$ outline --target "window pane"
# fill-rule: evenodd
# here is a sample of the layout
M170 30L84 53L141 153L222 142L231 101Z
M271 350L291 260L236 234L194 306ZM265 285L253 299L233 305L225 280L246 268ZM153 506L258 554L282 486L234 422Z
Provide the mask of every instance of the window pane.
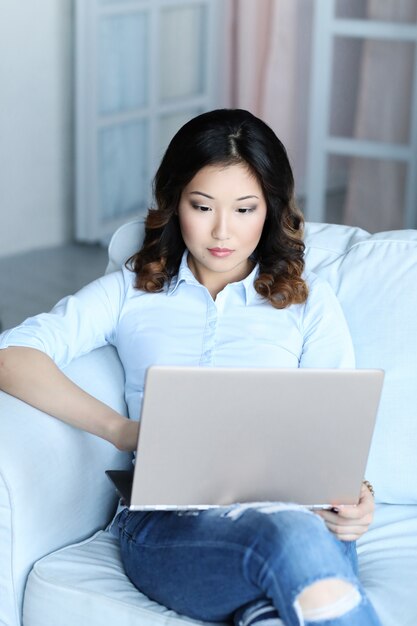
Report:
M148 78L147 74L148 54L148 17L145 12L125 14L121 16L110 16L102 17L99 22L98 39L99 43L98 58L98 80L99 84L98 95L98 106L100 114L108 114L143 107L148 99Z
M179 8L168 8L161 11L159 46L160 62L160 98L165 101L197 95L202 93L204 89L205 77L204 54L207 44L206 30L204 26L207 20L206 12L204 6L188 6Z
M98 145L98 171L99 205L100 214L106 219L132 214L136 214L146 209L149 196L148 180L149 181L147 152L148 148L148 129L145 121L140 121L103 129L99 131Z
M330 118L330 134L334 136L352 137L354 135L355 119L357 109L359 90L359 84L361 68L363 44L363 40L343 37L339 37L334 39L333 49L332 70Z
M365 40L341 37L335 39L334 48L331 103L330 134L334 136L356 137L360 139L394 143L406 144L410 141L411 125L411 112L415 43L371 39Z
M363 19L367 18L367 8L365 0L336 0L335 7L335 13L338 18Z
M367 19L396 22L401 23L412 23L417 21L417 3L413 0L380 0L369 0L366 2L363 0L336 0L336 16L340 18L361 19Z
M326 203L326 221L333 223L342 223L360 227L373 232L404 228L405 187L407 167L404 163L386 160L332 155L328 160L328 168Z

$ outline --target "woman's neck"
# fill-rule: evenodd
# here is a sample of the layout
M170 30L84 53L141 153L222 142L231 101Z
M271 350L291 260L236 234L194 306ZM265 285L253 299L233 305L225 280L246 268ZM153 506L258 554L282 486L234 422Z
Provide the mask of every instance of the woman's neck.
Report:
M252 271L255 264L252 260L248 259L246 263L234 268L228 272L214 272L202 267L196 263L193 257L189 253L188 258L188 266L196 279L207 289L215 301L217 296L228 284L238 282L245 279Z

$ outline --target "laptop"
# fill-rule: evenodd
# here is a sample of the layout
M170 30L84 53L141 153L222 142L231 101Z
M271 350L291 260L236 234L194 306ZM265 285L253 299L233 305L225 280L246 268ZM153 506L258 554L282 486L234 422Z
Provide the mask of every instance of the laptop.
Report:
M135 467L132 472L107 471L108 475L131 510L174 509L203 509L240 503L263 502L290 502L312 507L325 507L357 503L364 475L383 383L384 371L374 369L337 369L217 368L153 366L147 370Z

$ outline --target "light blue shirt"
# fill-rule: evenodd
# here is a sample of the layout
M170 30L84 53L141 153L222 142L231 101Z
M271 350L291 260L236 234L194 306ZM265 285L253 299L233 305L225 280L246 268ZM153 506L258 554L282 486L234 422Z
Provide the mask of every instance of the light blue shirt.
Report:
M139 419L146 371L150 365L175 365L217 367L281 367L354 368L353 350L349 332L339 302L328 284L311 272L305 275L309 290L308 302L277 310L258 295L253 285L258 268L242 281L229 284L213 300L207 289L197 281L187 265L187 252L184 252L177 277L161 292L153 294L134 289L135 273L125 268L98 279L76 293L61 300L51 311L28 319L23 324L0 335L0 348L11 346L32 347L47 353L62 369L74 358L107 344L115 345L124 368L126 379L125 391L129 414L132 419Z

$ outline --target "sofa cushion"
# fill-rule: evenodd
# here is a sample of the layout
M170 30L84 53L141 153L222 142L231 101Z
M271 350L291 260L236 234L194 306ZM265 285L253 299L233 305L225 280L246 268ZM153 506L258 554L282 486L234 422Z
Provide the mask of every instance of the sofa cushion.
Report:
M136 589L125 575L119 554L118 542L110 533L101 531L86 541L64 548L41 560L35 565L29 577L25 595L23 618L24 626L90 626L107 624L147 626L195 626L203 623L181 616L150 600Z
M108 247L109 261L106 270L106 274L120 269L128 258L140 249L143 241L145 224L144 218L138 218L127 223L118 228L112 237Z
M124 573L120 559L117 540L108 533L101 531L86 541L60 550L38 562L29 576L24 605L24 626L44 626L49 623L58 626L90 626L115 623L119 626L164 626L189 626L203 623L179 615L152 601L136 590ZM417 506L378 505L375 522L359 543L358 549L361 580L382 621L383 626L414 626L417 622L417 606L413 581L417 565Z
M370 529L358 542L358 551L360 574L360 578L384 626L411 626L417 624L417 605L415 589L415 574L417 570L417 505L377 505L374 522Z
M371 235L362 230L343 226L309 224L306 240L307 250L306 257L308 267L329 281L341 302L352 335L358 368L382 368L386 372L383 391L365 476L374 484L377 501L389 503L417 504L417 287L417 230L395 231Z

